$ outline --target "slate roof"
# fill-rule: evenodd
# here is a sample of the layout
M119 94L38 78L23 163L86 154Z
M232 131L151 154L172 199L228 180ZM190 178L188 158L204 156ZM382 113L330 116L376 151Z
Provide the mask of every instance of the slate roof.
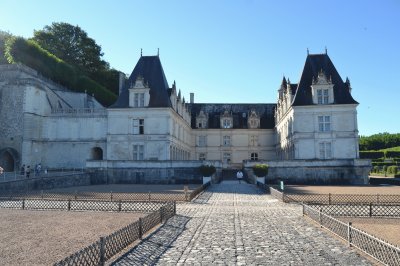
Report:
M196 117L202 109L205 114L208 114L208 128L214 129L221 128L220 121L220 116L224 114L225 111L228 111L228 113L232 113L233 121L233 128L248 128L247 120L250 113L253 109L260 117L260 129L273 129L275 125L274 115L276 106L276 104L225 104L201 103L194 103L189 105L189 109L191 113L191 127L196 129Z
M297 89L293 102L293 106L313 105L311 87L313 78L318 78L318 73L322 70L328 78L330 77L334 86L334 104L358 104L358 102L354 100L350 93L349 88L349 84L344 83L337 71L332 62L327 54L311 54L307 56L307 57L299 83Z
M139 75L144 78L144 82L148 84L150 88L150 98L149 107L172 107L170 100L168 91L169 91L168 83L164 73L163 68L159 56L141 56L130 76L117 100L110 108L129 108L129 92L128 88L134 83Z

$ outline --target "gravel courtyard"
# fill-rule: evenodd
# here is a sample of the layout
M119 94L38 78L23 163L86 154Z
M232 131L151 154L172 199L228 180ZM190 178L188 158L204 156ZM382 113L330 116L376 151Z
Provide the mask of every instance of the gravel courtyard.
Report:
M40 211L16 210L0 209L0 265L51 265L60 260L86 246L98 240L100 236L107 235L133 222L146 214L128 213L94 212Z

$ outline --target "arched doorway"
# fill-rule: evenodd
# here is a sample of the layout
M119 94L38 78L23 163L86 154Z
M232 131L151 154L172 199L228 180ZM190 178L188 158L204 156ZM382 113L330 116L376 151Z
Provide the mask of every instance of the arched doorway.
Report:
M0 166L5 170L3 171L10 172L15 171L18 163L19 163L19 157L17 151L11 148L8 148L0 150Z
M103 150L99 147L94 147L93 149L92 147L91 156L92 160L103 160Z

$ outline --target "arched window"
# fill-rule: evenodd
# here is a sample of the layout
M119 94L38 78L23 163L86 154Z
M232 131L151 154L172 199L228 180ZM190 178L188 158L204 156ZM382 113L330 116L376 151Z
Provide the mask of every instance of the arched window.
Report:
M94 147L93 149L92 147L91 154L91 159L94 160L103 160L103 150L99 147Z

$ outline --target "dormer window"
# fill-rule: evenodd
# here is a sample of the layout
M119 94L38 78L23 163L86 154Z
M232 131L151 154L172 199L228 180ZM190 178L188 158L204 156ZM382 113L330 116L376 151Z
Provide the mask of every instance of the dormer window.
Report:
M221 127L221 128L230 129L228 128L233 128L233 120L232 115L227 112L229 111L225 111L223 115L222 114L220 119Z
M134 84L129 89L129 106L132 107L138 108L142 107L146 107L149 105L150 97L150 92L149 94L150 89L146 83L145 85L144 79L140 76L138 76Z
M251 111L251 113L248 119L248 127L252 129L255 129L260 127L260 120L258 116L255 111Z
M331 79L328 79L323 71L321 70L318 75L317 79L313 79L311 87L312 89L313 103L316 104L330 104L334 103L334 95L333 86L334 86L331 81Z
M196 122L197 128L207 128L207 124L208 118L207 116L203 111L202 109L199 114L196 118Z

